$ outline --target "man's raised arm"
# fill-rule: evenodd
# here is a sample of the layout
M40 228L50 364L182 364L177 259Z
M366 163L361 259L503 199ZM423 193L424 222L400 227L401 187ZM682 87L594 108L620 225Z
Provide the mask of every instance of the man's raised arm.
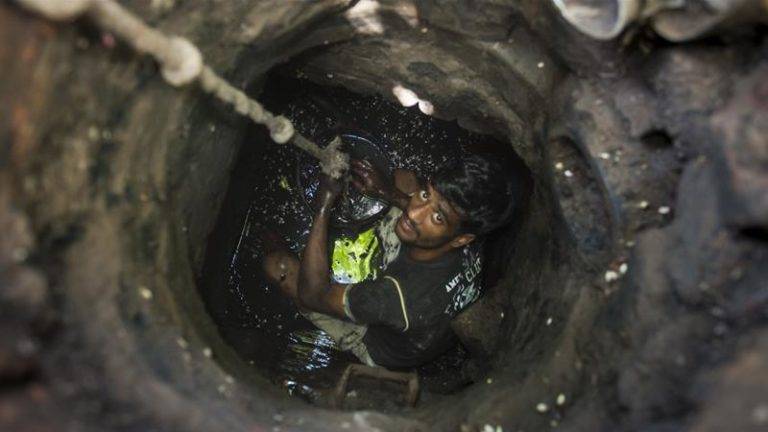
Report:
M343 285L331 283L327 249L328 229L331 210L341 190L340 182L323 175L316 199L317 207L318 207L300 265L297 290L297 301L301 307L314 311L342 318L345 317L343 301L344 289Z

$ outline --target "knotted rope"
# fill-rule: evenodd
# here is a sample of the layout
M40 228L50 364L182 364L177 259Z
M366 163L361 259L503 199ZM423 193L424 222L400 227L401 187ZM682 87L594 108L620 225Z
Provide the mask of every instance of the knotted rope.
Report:
M257 123L267 127L273 140L281 144L290 142L319 160L323 172L334 178L339 178L348 167L349 156L340 151L341 140L337 138L323 149L295 131L293 124L285 116L276 116L264 108L261 104L230 84L204 63L202 55L197 47L185 38L166 35L158 30L149 26L114 0L16 0L20 5L49 19L60 21L71 20L85 14L102 29L111 33L127 43L138 52L151 55L160 65L163 78L173 86L178 87L197 82L203 90L233 107L235 111Z

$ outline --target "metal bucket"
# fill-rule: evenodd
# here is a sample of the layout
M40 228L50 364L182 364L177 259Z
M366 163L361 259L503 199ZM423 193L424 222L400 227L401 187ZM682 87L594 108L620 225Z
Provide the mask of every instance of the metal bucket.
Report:
M331 225L344 231L362 230L370 227L389 211L389 204L365 195L356 190L351 184L347 175L342 180L346 184L331 214ZM345 133L340 135L343 143L342 150L349 154L351 158L368 160L372 165L385 175L392 176L392 168L382 147L360 133ZM312 206L319 184L320 167L316 160L304 154L299 154L297 164L297 191L300 195L301 201L312 211Z

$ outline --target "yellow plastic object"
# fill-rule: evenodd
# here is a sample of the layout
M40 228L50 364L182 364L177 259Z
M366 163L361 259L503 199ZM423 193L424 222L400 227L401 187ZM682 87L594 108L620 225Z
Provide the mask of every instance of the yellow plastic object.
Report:
M333 279L338 283L360 283L368 278L375 279L377 270L375 265L371 265L372 259L379 247L379 240L375 233L375 229L372 228L359 234L356 238L346 237L341 237L335 240L332 257L332 267Z

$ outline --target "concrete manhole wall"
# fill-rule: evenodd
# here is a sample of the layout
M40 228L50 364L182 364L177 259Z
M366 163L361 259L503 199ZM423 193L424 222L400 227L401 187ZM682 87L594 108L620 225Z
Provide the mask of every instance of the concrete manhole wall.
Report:
M767 304L768 160L764 149L768 130L765 28L744 25L722 37L672 46L640 26L620 40L596 43L569 26L550 2L518 1L207 2L202 0L121 2L167 32L185 35L199 45L207 60L239 87L259 86L268 69L286 61L295 73L316 82L397 100L395 87L406 87L434 107L434 115L505 140L522 157L534 176L529 212L514 243L497 252L509 265L498 288L509 312L495 330L491 372L476 384L438 403L398 415L320 410L287 397L242 361L221 339L193 288L247 123L195 89L171 90L158 76L156 67L85 21L54 26L4 3L0 7L0 108L0 135L5 139L0 158L0 333L0 426L9 430L257 430L284 429L483 430L486 426L538 431L554 426L574 430L669 428L718 431L727 417L729 429L756 430L768 424L768 402L763 394L768 368L765 321Z

